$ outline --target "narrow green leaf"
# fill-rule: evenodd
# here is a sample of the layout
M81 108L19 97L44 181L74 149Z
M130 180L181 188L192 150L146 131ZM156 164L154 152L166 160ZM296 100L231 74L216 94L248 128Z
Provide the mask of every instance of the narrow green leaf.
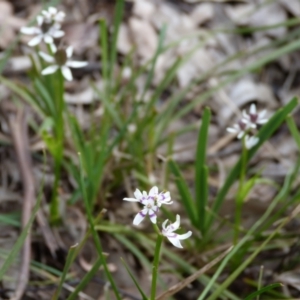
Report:
M183 203L183 205L189 217L189 218L194 226L197 227L197 219L195 203L194 203L193 199L186 182L182 175L178 166L175 161L171 160L168 163L169 167L171 171L174 175L175 177L175 181Z
M147 297L138 283L138 282L135 278L131 271L125 262L123 258L121 258L121 260L128 273L135 285L139 291L141 295L143 300L148 300L148 297Z
M69 250L66 261L61 277L58 287L52 298L52 300L54 300L58 299L59 296L66 278L68 271L75 258L76 253L76 249L78 245L77 243L76 245L72 246Z
M206 153L208 134L211 113L209 108L205 108L203 114L201 127L199 131L197 146L196 156L195 163L196 161L195 170L195 192L197 212L197 220L199 225L199 229L200 229L203 235L205 235L205 229L206 209L208 194L208 170L206 164Z
M271 137L271 136L283 122L289 113L291 113L293 109L297 106L298 102L297 98L293 98L290 102L276 112L269 120L259 131L257 135L259 139L259 143L248 152L247 161L249 161L264 142ZM227 178L224 184L218 193L212 208L214 214L208 216L206 224L206 230L209 230L212 224L214 219L214 215L216 215L220 209L230 188L235 181L238 177L240 173L241 164L241 160L241 158L232 169Z
M42 197L38 197L37 201L34 207L30 218L28 222L17 240L3 264L0 270L0 281L1 281L3 277L8 270L11 265L14 261L16 257L21 249L25 240L34 221L37 212L40 206L41 200Z
M79 284L67 299L68 300L74 300L78 299L78 295L86 286L91 280L99 269L102 263L102 259L100 256L95 263L94 263L92 268L90 269L88 273L85 274L85 275Z
M274 283L262 288L255 292L247 296L244 300L250 300L255 298L255 297L260 295L266 292L274 289L278 287L280 287L283 285L280 283Z

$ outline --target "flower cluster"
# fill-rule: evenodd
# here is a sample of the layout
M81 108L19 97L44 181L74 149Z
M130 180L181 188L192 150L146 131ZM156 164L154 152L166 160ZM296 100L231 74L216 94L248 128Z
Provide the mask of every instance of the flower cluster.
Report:
M238 139L244 138L245 146L247 149L251 149L253 147L259 142L259 138L254 135L253 134L253 130L255 130L258 126L263 124L267 122L268 120L269 119L265 118L266 112L266 110L260 111L262 112L257 112L256 106L255 104L251 104L250 109L248 114L245 110L243 110L242 115L242 119L232 126L227 128L227 131L236 134Z
M37 26L33 27L21 27L21 33L35 36L30 40L28 44L30 46L36 46L43 41L50 46L51 51L50 55L40 51L39 54L45 61L51 64L51 65L42 70L42 75L45 75L55 73L59 68L63 75L66 80L71 81L73 78L70 68L80 68L86 66L88 62L81 62L69 60L71 59L73 52L72 46L66 47L55 47L55 40L63 37L65 33L61 28L63 22L65 17L65 12L59 11L54 7L49 7L48 10L43 10L40 15L37 16Z
M136 202L140 202L144 206L142 210L136 215L133 221L133 225L139 225L144 219L148 214L152 223L156 224L157 220L157 214L160 207L164 204L169 205L173 203L171 199L170 192L161 192L159 193L158 189L155 185L148 193L144 191L142 192L137 189L134 193L135 198L124 198L123 200L127 201ZM176 222L167 226L168 220L164 221L162 225L162 229L161 233L168 238L168 239L175 247L182 248L180 240L186 239L192 235L191 231L181 235L174 232L179 228L180 224L180 217L178 214L176 217Z

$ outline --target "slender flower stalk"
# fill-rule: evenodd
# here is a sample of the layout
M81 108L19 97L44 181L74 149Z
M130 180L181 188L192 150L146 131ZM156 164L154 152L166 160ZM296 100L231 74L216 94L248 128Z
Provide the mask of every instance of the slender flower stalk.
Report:
M72 45L67 48L58 48L53 44L50 45L50 46L54 56L45 53L40 51L39 54L45 61L51 64L51 65L42 70L42 75L46 75L54 73L59 69L60 69L63 75L66 80L71 81L73 78L70 68L80 68L85 66L89 63L81 61L73 61L69 59L72 57L73 51Z
M152 268L152 272L151 291L151 295L150 300L155 300L156 296L156 288L157 282L158 268L160 256L161 248L163 240L163 235L159 233L159 229L158 229L157 225L153 225L156 227L156 231L158 232L155 249L153 264Z

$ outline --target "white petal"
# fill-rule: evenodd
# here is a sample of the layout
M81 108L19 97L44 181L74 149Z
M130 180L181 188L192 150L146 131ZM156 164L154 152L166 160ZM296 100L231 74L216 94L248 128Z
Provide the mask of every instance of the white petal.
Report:
M135 225L138 225L142 222L145 217L147 213L147 209L143 209L145 210L140 211L135 217L133 221L134 226Z
M150 219L152 223L156 224L157 217L155 212L153 211L155 210L149 209L148 212Z
M48 34L44 35L44 39L43 37L45 43L50 44L54 43L53 42L53 37Z
M177 238L180 240L183 240L189 238L192 234L192 232L190 231L186 232L188 233L183 234L179 235L181 234L177 234Z
M37 34L41 32L39 28L35 27L22 27L20 30L21 33L29 35Z
M71 81L72 81L73 77L70 69L66 66L62 66L61 69L63 75L66 80Z
M50 45L51 50L54 54L55 53L57 52L57 48L55 44L53 43L51 44Z
M43 16L39 16L41 15L37 16L37 19L36 17L38 25L41 26L42 25L44 20Z
M242 116L247 119L249 118L249 116L246 111L247 110L243 110L242 112Z
M158 194L158 190L157 186L155 186L151 188L149 192L149 195L152 196L156 196Z
M57 13L57 9L54 7L49 7L48 10L49 13L54 15L55 14Z
M167 224L169 220L168 219L166 220L162 223L162 226L163 230L166 230L166 224ZM165 235L164 232L163 234Z
M257 123L260 124L264 124L268 122L268 119L259 119Z
M143 197L143 195L139 189L136 189L134 193L134 195L139 202Z
M176 217L176 221L172 224L171 225L172 231L175 231L179 228L180 224L180 215L177 214Z
M53 37L55 38L59 38L65 35L65 32L61 30L55 30L52 34Z
M226 130L231 133L236 133L237 131L237 129L230 127L229 126Z
M175 247L179 248L183 248L181 244L179 239L176 237L172 238L168 237L168 239Z
M253 104L251 104L250 109L250 113L252 114L256 114L256 106L253 102Z
M41 74L44 75L46 75L54 73L58 70L59 67L56 65L51 65L53 66L49 66L43 70L42 70Z
M37 45L41 42L42 38L42 37L43 36L39 35L33 38L33 39L29 41L28 45L32 47Z
M238 139L240 139L244 136L245 132L243 131L241 131L237 136Z
M133 202L139 202L139 200L135 198L123 198L123 200Z
M66 49L67 58L71 58L73 54L73 48L74 47L70 46Z
M55 61L54 57L50 56L50 55L40 51L39 54L46 62L50 63L54 63Z
M67 61L66 66L73 68L79 68L84 67L89 64L87 62L75 61Z
M266 110L262 110L264 111L261 111L258 115L259 118L263 118L265 115L267 111Z

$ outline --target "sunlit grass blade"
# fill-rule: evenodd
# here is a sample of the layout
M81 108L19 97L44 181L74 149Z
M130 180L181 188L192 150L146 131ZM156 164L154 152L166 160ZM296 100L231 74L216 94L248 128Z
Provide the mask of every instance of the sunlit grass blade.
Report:
M205 235L205 229L206 209L208 194L208 170L206 164L206 153L208 133L209 126L211 113L209 108L205 108L204 112L203 112L201 128L200 128L198 136L195 164L195 199L197 210L197 221L199 225L199 229L200 229L203 235Z
M259 131L257 135L259 139L259 143L248 152L247 161L249 161L253 156L262 144L271 137L271 136L277 129L285 119L289 113L291 113L294 108L299 104L297 98L293 98L291 101L275 113L263 127ZM235 181L238 177L240 172L241 164L241 160L241 158L232 169L228 176L224 184L218 193L212 208L214 214L217 214L230 188ZM206 226L206 230L209 230L214 219L214 215L208 215Z
M246 297L246 298L243 299L246 300L250 300L256 298L258 296L263 294L264 293L272 290L279 287L282 287L282 284L280 283L273 283L275 284L271 284L262 288L255 292L254 292Z
M71 266L71 265L74 260L76 253L76 249L78 245L77 244L73 246L69 249L69 250L66 261L61 277L58 287L52 298L52 300L57 300L59 296L66 278L68 271Z
M8 256L5 260L0 270L0 282L5 274L13 263L22 247L24 242L35 219L36 214L40 206L41 201L42 197L38 197L29 220L16 242L12 248Z
M188 186L180 171L180 170L176 162L172 160L171 159L168 163L170 169L174 176L174 179L181 197L182 201L182 203L190 219L192 224L196 227L197 227L197 217L195 203L193 199Z
M135 285L141 295L142 299L144 300L148 300L148 297L147 297L138 283L138 282L127 265L125 261L124 261L122 257L121 260L128 273Z

